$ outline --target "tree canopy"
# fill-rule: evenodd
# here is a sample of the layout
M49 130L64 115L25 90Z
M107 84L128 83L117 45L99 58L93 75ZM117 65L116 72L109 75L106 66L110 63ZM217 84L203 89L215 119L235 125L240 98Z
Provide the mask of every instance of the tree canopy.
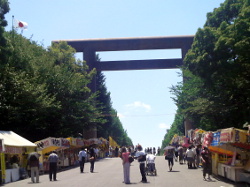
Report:
M3 29L7 24L4 16L9 10L9 5L8 1L0 0L0 60L0 124L1 130L11 130L34 142L49 137L67 137L71 136L75 137L85 129L90 128L91 124L96 123L99 130L98 137L104 136L106 138L111 135L117 138L117 142L121 145L132 145L132 142L128 136L112 107L110 96L105 86L105 77L101 74L89 69L87 63L75 58L75 50L64 42L54 43L46 49L30 39L25 38L14 30L7 32ZM99 84L97 93L92 93L88 86L91 82L94 76L98 76ZM102 114L110 114L108 117Z
M182 73L185 81L173 87L172 91L176 97L174 99L180 112L176 115L180 115L193 121L195 127L207 130L215 130L230 127L242 128L243 124L250 121L250 98L249 96L250 90L250 5L250 0L227 0L207 15L207 20L203 28L199 28L196 34L191 48L186 55L182 69ZM176 118L171 129L177 124ZM177 132L182 133L178 130Z

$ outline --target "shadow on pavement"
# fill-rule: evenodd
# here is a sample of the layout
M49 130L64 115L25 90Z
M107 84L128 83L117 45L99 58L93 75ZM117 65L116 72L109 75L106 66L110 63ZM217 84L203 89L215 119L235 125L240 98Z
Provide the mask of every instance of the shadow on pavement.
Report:
M230 180L226 178L219 176L212 175L214 176L212 177L218 181L220 181L225 182L234 186L235 187L250 187L250 184L242 182L237 182L237 183ZM217 182L214 180L207 180L207 182Z

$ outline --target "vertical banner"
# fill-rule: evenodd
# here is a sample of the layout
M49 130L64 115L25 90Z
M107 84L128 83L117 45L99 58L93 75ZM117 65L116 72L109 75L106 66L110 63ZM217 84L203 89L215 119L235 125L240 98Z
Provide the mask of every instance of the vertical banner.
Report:
M119 146L114 139L110 136L109 137L109 145L114 148L115 147L119 147Z

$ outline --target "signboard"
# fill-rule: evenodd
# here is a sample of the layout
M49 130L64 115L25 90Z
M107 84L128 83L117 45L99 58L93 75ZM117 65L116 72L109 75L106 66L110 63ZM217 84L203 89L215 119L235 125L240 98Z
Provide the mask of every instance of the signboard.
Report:
M84 140L80 138L76 138L76 145L79 146L84 146L85 144Z
M22 147L16 147L6 146L5 149L5 153L14 154L22 154Z
M220 138L220 142L234 142L232 141L233 139L233 129L231 128L227 128L229 129L222 129L221 132Z
M213 139L211 145L212 146L218 146L220 141L220 133L222 132L214 132L213 135Z
M56 138L51 137L47 138L43 140L36 142L37 147L40 149L44 149L52 146L55 147L70 147L70 141L68 139L64 138Z
M42 140L38 142L36 142L38 148L43 149L44 149L51 146L52 144L51 143L51 139L49 138Z
M61 138L61 146L64 147L70 147L70 141L69 140L65 138Z

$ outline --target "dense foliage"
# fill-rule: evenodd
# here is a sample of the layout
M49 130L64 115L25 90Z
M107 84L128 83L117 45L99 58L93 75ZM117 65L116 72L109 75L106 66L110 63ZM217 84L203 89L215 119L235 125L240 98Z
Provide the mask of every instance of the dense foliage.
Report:
M191 50L187 53L182 71L184 78L184 82L172 88L172 90L176 97L175 101L178 107L178 111L177 116L181 115L186 119L192 120L195 128L201 128L205 130L213 130L231 127L242 128L243 124L250 121L250 32L250 0L227 0L212 12L207 14L207 20L203 28L199 28L195 36ZM175 120L169 134L170 135L184 133L175 128L180 124ZM183 120L179 122L183 125Z
M103 136L107 138L110 136L121 138L116 141L121 144L132 145L131 141L111 106L110 97L104 84L104 78L102 74L98 74L100 82L98 89L98 93L92 93L88 86L92 79L96 74L95 70L89 70L87 64L75 58L75 50L69 46L65 42L55 43L46 49L30 39L25 38L14 30L10 32L5 32L4 28L7 24L4 16L9 10L8 1L0 0L0 41L1 45L0 50L0 126L0 130L11 130L34 142L49 137L67 137L71 136L75 137L85 129L89 129L92 124L96 124L99 130L98 137ZM108 118L101 114L111 114Z

